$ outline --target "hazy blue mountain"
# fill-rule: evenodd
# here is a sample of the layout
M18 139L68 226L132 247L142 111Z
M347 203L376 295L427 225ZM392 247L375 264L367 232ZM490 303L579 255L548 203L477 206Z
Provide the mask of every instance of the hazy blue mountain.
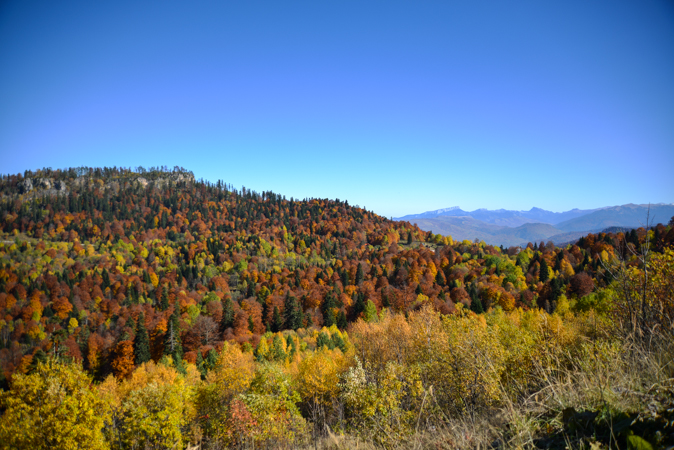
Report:
M642 205L629 204L625 205L603 208L586 215L559 223L557 226L561 230L569 232L574 231L582 231L596 229L602 229L615 226L620 227L638 227L645 226L648 214L649 205ZM654 225L658 223L666 224L674 215L674 204L654 204L650 206L650 212L649 225Z
M434 218L446 216L451 217L470 217L484 222L503 226L516 227L528 223L546 223L554 225L561 222L571 220L596 211L596 209L586 210L574 209L569 211L558 213L545 210L535 207L528 211L518 211L501 209L497 210L479 209L472 211L465 211L456 205L455 207L447 208L416 214L407 215L395 219L410 221L417 219Z
M421 229L439 234L452 236L456 240L482 240L489 244L509 246L516 245L524 245L529 242L552 241L557 245L573 241L591 232L598 232L610 227L636 228L645 225L649 206L629 204L625 205L588 210L575 209L560 213L551 212L538 208L533 208L528 211L494 210L480 209L468 212L458 207L447 208L403 217L397 219L416 223ZM650 204L650 224L667 223L674 214L674 204Z
M449 235L455 240L482 240L489 244L495 245L512 246L520 245L532 242L548 241L550 236L562 234L562 231L549 224L537 223L526 223L517 227L504 226L488 223L469 217L438 216L434 218L427 218L415 219L411 222L415 223L422 229L436 234Z

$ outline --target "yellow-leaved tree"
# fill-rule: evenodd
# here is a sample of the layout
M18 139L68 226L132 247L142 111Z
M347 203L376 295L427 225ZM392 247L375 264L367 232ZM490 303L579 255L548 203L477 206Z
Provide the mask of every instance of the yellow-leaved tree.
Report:
M50 360L45 363L39 363L35 371L29 375L15 374L12 380L11 390L2 395L0 404L4 412L0 418L0 449L109 449L102 432L105 419L104 403L91 386L92 380L77 363L69 364Z

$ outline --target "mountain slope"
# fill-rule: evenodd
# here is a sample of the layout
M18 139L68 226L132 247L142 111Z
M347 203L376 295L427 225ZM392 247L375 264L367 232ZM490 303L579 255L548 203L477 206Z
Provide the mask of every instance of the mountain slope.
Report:
M406 215L395 220L406 220L425 219L449 216L450 217L468 217L492 224L511 227L516 227L528 223L546 223L554 225L561 222L578 218L596 211L596 209L588 210L573 209L569 211L558 213L545 210L535 207L528 211L520 211L500 209L498 210L490 210L482 208L472 211L465 211L456 205L455 207L447 208L416 214Z
M469 217L456 217L440 216L435 218L416 219L412 221L423 230L432 232L436 234L449 235L455 240L481 240L493 245L514 246L548 239L550 236L559 235L563 232L549 224L537 223L528 223L515 227L502 226L488 223Z
M614 226L625 227L640 227L645 225L649 212L649 205L642 205L628 204L624 205L611 207L598 210L584 216L562 222L556 225L559 229L567 232L578 231L584 231L598 229L602 229ZM659 223L667 223L674 214L674 204L656 204L650 206L650 216L649 221L654 224Z

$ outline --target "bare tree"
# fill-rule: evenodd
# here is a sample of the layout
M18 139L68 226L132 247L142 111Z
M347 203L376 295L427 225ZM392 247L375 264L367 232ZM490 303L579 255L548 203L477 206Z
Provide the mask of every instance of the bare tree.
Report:
M211 317L203 315L200 315L197 319L194 325L194 330L199 338L203 345L210 345L212 340L216 337L218 329L217 325Z

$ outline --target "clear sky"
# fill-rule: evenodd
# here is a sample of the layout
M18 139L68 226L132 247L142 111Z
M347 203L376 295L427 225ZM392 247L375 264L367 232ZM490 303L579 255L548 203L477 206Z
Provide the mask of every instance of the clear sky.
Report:
M43 167L179 165L192 170L197 177L295 197L344 198L388 217L458 205L467 210L479 208L531 209L532 205L556 211L633 203L674 202L674 3L668 0L546 1L237 1L11 1L0 3L0 172L10 174Z

